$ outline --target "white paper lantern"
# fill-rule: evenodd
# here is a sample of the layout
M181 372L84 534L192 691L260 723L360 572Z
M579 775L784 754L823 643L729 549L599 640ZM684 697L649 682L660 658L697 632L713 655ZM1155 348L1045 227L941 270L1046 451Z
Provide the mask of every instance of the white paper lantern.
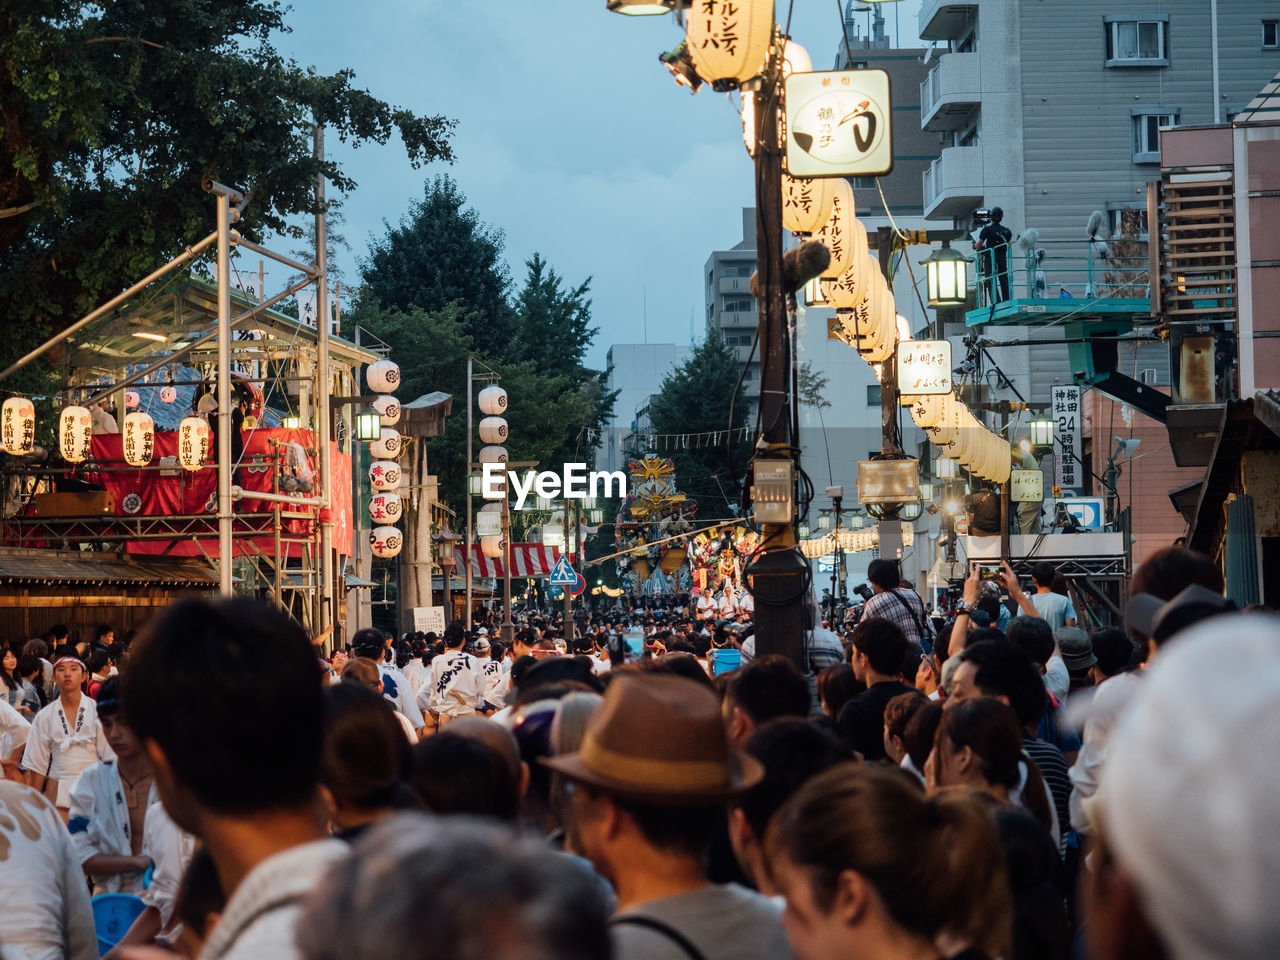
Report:
M495 416L490 416L481 420L479 426L479 434L482 441L487 444L501 444L507 439L508 431L507 421L503 418Z
M140 402L140 397L137 391L126 391L125 396L125 405L127 409L133 409L138 407Z
M482 412L488 415L503 415L507 409L508 403L507 393L503 387L491 384L480 391L477 400L479 408Z
M505 556L507 545L505 539L501 536L486 536L480 538L481 551L484 556L491 558L500 558Z
M828 267L819 275L824 278L833 279L840 277L848 268L853 261L854 245L855 200L850 183L845 178L835 179L830 212L825 222L813 235L812 239L826 245L831 255Z
M138 467L145 466L151 461L154 451L155 428L153 418L148 414L140 412L127 413L124 419L122 441L124 460L128 465Z
M371 521L381 524L395 524L401 516L403 508L401 497L396 493L388 490L375 493L369 500L369 514Z
M204 466L207 458L210 433L209 425L204 419L197 417L185 417L180 422L178 432L178 456L180 465L186 470L197 470Z
M829 217L837 180L829 178L800 179L782 175L783 222L784 228L798 234L809 235L820 229Z
M508 461L508 451L504 446L491 445L481 448L478 455L478 461L482 464L489 463L506 464Z
M366 369L366 381L369 388L378 393L387 393L397 389L400 383L400 370L397 364L387 359L381 359L369 365Z
M959 412L960 404L949 394L944 397L945 406L942 415L934 426L924 429L931 442L940 447L949 447L960 427Z
M770 51L774 24L773 0L699 0L696 11L691 11L687 18L686 37L689 53L699 77L708 82L727 81L729 86L735 86L760 74L764 68Z
M1012 451L1008 440L1000 438L997 443L996 459L991 471L989 479L998 484L1002 485L1009 482L1012 468Z
M373 409L379 414L382 427L393 427L399 422L401 415L400 401L389 394L384 394L377 397L372 404Z
M812 72L812 62L811 57L805 48L793 40L787 38L783 47L783 61L782 70L784 78L792 73L805 73Z
M870 287L871 279L867 266L868 240L865 228L855 217L853 221L853 257L847 269L840 277L820 281L822 291L828 304L838 309L855 307L865 299Z
M400 434L394 428L382 427L379 439L370 443L370 451L373 456L380 459L390 459L398 457L402 444Z
M34 405L31 400L23 397L12 397L5 400L0 409L0 442L7 453L17 456L32 452L34 444L34 433L36 422Z
M370 543L373 554L380 558L393 558L400 554L403 544L403 533L398 527L384 525L373 528L370 532Z
M89 410L82 406L70 406L62 409L59 420L59 448L61 456L66 462L73 463L83 462L89 455L91 447L92 416Z
M160 398L163 403L169 404L175 402L177 398L177 391L175 387L171 386L166 386L161 388L160 393Z
M917 427L926 428L936 425L945 410L945 398L950 395L943 394L912 397L910 414Z
M401 471L399 466L396 462L387 460L375 460L370 466L368 474L371 487L377 490L392 490L398 488L401 478Z

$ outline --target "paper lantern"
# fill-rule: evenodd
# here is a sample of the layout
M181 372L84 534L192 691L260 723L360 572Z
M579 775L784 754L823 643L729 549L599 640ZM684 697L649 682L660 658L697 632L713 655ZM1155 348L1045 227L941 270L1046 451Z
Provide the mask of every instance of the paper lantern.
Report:
M370 466L368 474L371 487L376 490L389 490L398 488L401 477L401 471L399 466L396 462L387 460L375 460Z
M502 387L491 384L480 391L477 398L479 409L487 415L502 415L507 410L508 402L507 392Z
M68 463L80 463L88 457L91 446L91 435L92 417L90 411L82 406L69 406L62 410L59 420L59 450L62 457Z
M12 397L5 400L0 409L0 442L7 453L17 456L32 452L34 444L34 433L36 422L34 405L31 400L23 397Z
M1008 440L1000 439L997 443L996 459L991 472L989 479L998 484L1002 485L1009 482L1012 469L1012 452Z
M379 440L370 443L370 451L373 456L380 459L392 459L398 457L401 449L401 435L394 429L383 426Z
M945 401L948 394L919 396L912 398L910 413L913 421L918 427L927 428L936 425L945 410Z
M959 412L960 405L952 395L946 395L944 399L945 405L942 415L933 427L928 427L925 431L931 442L940 447L949 447L960 427Z
M127 413L124 419L122 441L124 460L128 465L138 467L145 466L151 461L154 451L155 428L153 418L148 414L140 412Z
M169 404L175 402L177 398L177 391L175 387L171 386L166 386L161 388L160 393L160 398L163 403Z
M765 67L773 38L774 20L773 0L699 0L696 11L691 11L687 18L686 37L689 53L699 77L708 82L723 81L720 88L736 86L760 74Z
M178 456L180 465L187 470L197 470L204 466L207 458L210 433L209 425L204 419L197 417L186 417L181 420L178 431Z
M396 523L402 514L403 506L401 498L397 493L389 491L380 491L371 496L369 503L369 515L372 522L379 523Z
M125 396L125 405L127 409L133 409L138 407L140 402L140 397L137 391L126 391Z
M491 558L500 558L505 556L507 544L504 538L500 536L486 536L480 538L481 551L484 556Z
M830 212L824 223L813 235L813 239L826 245L831 255L829 265L819 276L829 279L839 278L853 261L854 247L853 224L855 220L855 202L851 185L845 178L835 179Z
M867 265L868 241L866 231L862 224L855 218L853 222L853 241L854 253L851 264L839 278L821 281L823 293L828 304L838 308L854 308L865 299L870 286L871 280Z
M501 446L492 445L481 448L478 455L478 460L481 464L490 463L506 464L508 461L508 452L505 447Z
M792 73L805 73L812 72L812 61L807 49L791 39L786 39L783 48L783 58L782 71L784 78Z
M837 181L831 178L800 179L782 175L783 222L784 228L798 234L807 236L820 229L829 217Z
M481 420L479 424L479 434L482 441L487 444L501 444L506 440L508 432L508 425L506 419L495 416L490 416Z
M377 557L387 559L396 557L401 551L403 544L403 533L398 527L384 525L375 527L370 532L370 542L372 553Z
M401 415L401 409L400 402L395 397L388 394L383 394L375 399L371 406L379 414L382 426L393 427L399 422Z
M381 359L366 367L366 381L369 388L378 393L386 393L394 390L400 385L400 370L397 364L387 359Z

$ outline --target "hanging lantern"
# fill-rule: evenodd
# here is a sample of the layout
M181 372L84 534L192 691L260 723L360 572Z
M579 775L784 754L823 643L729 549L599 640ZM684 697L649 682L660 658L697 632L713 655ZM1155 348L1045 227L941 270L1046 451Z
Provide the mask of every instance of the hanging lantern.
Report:
M185 417L180 422L178 432L178 453L179 463L184 469L194 471L204 466L208 453L208 445L210 434L209 424L203 419L198 417Z
M912 398L910 413L913 421L919 428L928 428L936 425L944 413L946 398L949 394L919 396Z
M1055 421L1051 419L1032 420L1029 426L1030 442L1033 447L1052 447L1054 443L1054 435Z
M850 182L844 178L834 179L833 195L829 214L823 225L813 234L813 239L823 243L831 253L828 267L819 276L830 279L839 278L853 261L853 224L855 220L855 201Z
M379 414L382 426L393 427L399 422L401 415L401 409L400 402L395 397L388 394L383 394L375 399L371 406Z
M942 415L934 426L925 430L931 442L940 447L949 447L960 427L959 412L960 404L950 395L944 395L945 406Z
M175 387L170 385L160 388L160 398L163 403L169 404L175 402L177 398L177 391Z
M688 50L698 74L705 82L720 82L718 89L732 88L760 74L765 69L773 37L773 0L700 0L697 9L687 18L686 35Z
M127 409L134 409L138 407L140 402L140 397L138 392L130 390L125 392L125 405Z
M12 397L5 400L0 410L0 442L7 453L17 456L30 453L34 445L34 433L36 421L34 405L31 400L23 397Z
M399 466L396 462L388 460L376 460L370 466L368 474L371 487L376 490L393 490L399 487L401 476L401 471Z
M508 425L506 419L495 416L490 416L481 420L479 424L479 434L482 441L487 444L500 444L506 440L508 432Z
M354 420L355 436L358 441L367 442L372 442L380 439L383 421L380 415L375 411L362 411L355 415Z
M840 277L829 280L821 280L823 293L828 304L839 308L855 308L864 299L869 288L870 280L867 269L868 240L865 228L855 217L853 221L853 256L850 265Z
M479 409L487 415L495 415L499 416L505 413L508 403L508 397L505 388L492 384L480 390L477 399Z
M785 42L783 48L783 54L782 73L784 78L793 73L808 73L813 71L811 57L803 46L788 38Z
M1012 469L1012 453L1008 440L1001 439L997 441L996 458L989 477L994 483L1002 485L1009 482Z
M373 554L377 557L387 559L396 557L401 551L403 544L403 533L398 527L384 525L373 528L370 532L370 543Z
M481 464L490 463L506 464L508 461L508 452L505 447L492 445L481 448L478 455L478 460Z
M948 480L955 479L958 475L957 465L954 460L946 457L939 457L934 464L935 476L941 480Z
M59 420L59 448L62 458L69 463L78 463L84 461L90 453L92 416L89 410L82 406L70 406L62 410Z
M139 467L147 465L153 457L154 449L155 428L153 418L148 414L140 412L127 413L124 419L122 439L124 461L130 466Z
M802 179L790 177L784 174L782 178L783 224L785 229L807 236L822 228L828 218L835 193L836 180L829 178Z
M373 456L380 459L392 459L398 457L401 449L401 437L397 430L383 426L380 432L380 438L370 443L370 451Z
M494 558L504 557L507 545L506 540L500 535L498 536L485 536L480 538L480 542L482 553L485 557Z
M967 267L971 261L960 253L950 248L950 241L943 241L942 249L933 252L922 263L926 266L927 298L930 307L964 306L968 300Z
M385 358L374 362L366 368L366 381L369 388L378 393L387 393L396 389L400 383L400 370L397 364Z
M390 491L382 491L374 494L369 500L369 515L372 522L393 524L397 522L402 514L403 506L401 498L398 494Z

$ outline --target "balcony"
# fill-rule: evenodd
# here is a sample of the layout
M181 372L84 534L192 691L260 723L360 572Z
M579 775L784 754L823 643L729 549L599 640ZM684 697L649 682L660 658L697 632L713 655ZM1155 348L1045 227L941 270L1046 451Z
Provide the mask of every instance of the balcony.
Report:
M944 148L939 156L923 174L924 213L925 219L945 219L964 215L982 204L984 193L982 150L980 145Z
M923 130L932 131L956 130L964 127L973 111L981 102L981 72L977 52L943 54L938 58L937 63L921 86L921 126Z
M920 39L943 41L953 39L959 34L976 10L977 5L973 2L957 2L957 0L924 0L918 16L919 32Z
M746 293L750 292L750 277L721 277L718 283L718 292L723 293L732 293L737 292Z

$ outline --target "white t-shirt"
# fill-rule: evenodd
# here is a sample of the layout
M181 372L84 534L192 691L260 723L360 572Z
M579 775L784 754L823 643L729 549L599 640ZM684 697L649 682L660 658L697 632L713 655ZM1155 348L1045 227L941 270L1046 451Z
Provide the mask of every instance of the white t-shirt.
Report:
M25 746L31 726L30 722L5 700L0 699L0 759L7 759L16 750ZM0 774L2 780L4 774Z
M472 656L460 650L450 650L432 659L429 686L431 707L438 715L452 717L464 716L475 712L485 698L486 678Z
M161 915L162 929L168 928L172 920L176 897L180 882L194 854L198 842L194 836L185 832L169 817L162 804L157 800L150 805L146 814L142 852L154 862L151 884L141 896L145 904L156 909Z
M39 712L32 722L21 764L23 769L58 781L56 806L69 808L71 791L81 772L94 762L113 759L115 755L107 743L97 716L96 703L83 693L74 717L64 715L61 698L56 699Z
M91 764L81 773L70 793L68 828L81 865L97 855L129 857L133 855L132 827L126 797L115 760ZM95 894L108 893L143 893L143 870L131 873L93 876ZM156 799L153 786L147 802L152 804Z

